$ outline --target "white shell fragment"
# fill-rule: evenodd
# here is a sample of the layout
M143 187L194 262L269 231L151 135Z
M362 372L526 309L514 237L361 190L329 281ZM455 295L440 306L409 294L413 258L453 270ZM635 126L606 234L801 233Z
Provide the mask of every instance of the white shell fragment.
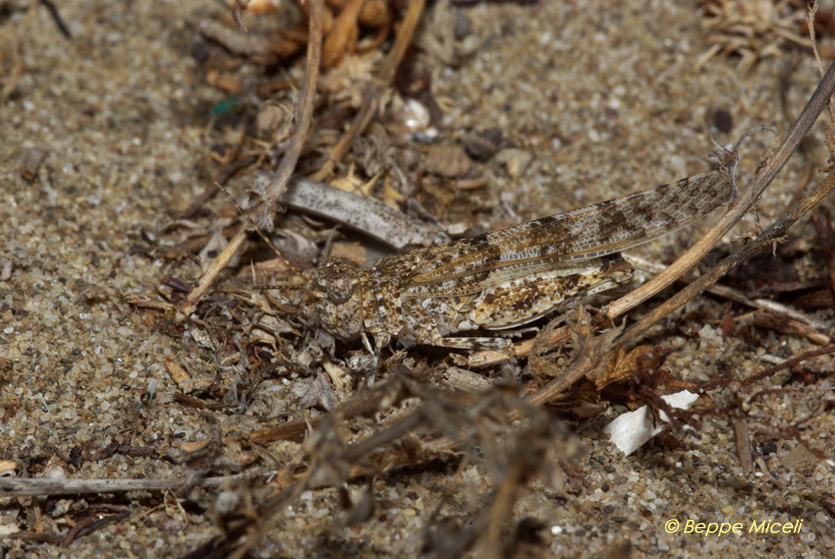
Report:
M410 98L405 101L402 109L397 113L396 118L402 126L410 132L419 132L428 128L431 123L431 119L429 111L422 103L415 99Z
M604 428L604 433L608 434L612 442L627 456L631 454L666 428L667 416L662 412L658 413L664 423L654 422L652 416L646 405L634 411L622 414ZM687 410L698 399L698 395L685 390L674 394L662 396L662 399L674 408Z

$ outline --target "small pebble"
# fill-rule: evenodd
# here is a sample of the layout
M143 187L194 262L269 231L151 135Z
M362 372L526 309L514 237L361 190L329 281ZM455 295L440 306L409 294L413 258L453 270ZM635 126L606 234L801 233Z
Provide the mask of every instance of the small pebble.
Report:
M428 172L440 176L450 178L460 177L466 174L472 167L472 161L466 153L463 147L457 144L450 145L439 145L431 148L426 160L426 168Z
M500 128L491 128L483 130L476 131L467 135L463 141L465 150L474 159L478 161L484 161L488 160L496 154L500 148L503 140L503 134Z

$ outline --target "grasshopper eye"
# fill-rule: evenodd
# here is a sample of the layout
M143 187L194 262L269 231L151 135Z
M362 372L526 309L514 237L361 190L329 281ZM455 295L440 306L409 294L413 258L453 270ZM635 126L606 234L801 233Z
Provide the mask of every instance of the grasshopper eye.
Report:
M323 262L319 272L315 278L314 282L320 293L324 294L331 303L338 305L343 304L351 298L357 281L357 272L355 266L337 258L332 258Z
M335 304L342 304L349 300L354 290L354 286L350 276L344 273L338 273L330 276L325 286L325 292L329 300Z

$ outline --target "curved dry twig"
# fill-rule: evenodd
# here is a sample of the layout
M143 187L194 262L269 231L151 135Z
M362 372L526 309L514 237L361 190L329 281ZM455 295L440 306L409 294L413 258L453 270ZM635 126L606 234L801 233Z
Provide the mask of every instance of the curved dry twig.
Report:
M835 170L831 172L813 193L797 202L759 238L736 251L706 273L657 307L613 340L601 338L594 343L594 349L586 353L591 357L576 361L564 372L530 397L531 402L538 405L547 403L593 369L602 357L642 336L648 329L675 310L687 303L733 268L768 247L835 187ZM701 239L666 270L633 292L609 305L608 316L617 317L674 282L707 253L756 202L809 131L835 91L835 62L827 71L807 104L781 144L762 165L750 186L739 199Z
M304 82L296 106L296 126L288 149L272 181L267 187L260 206L253 210L253 221L259 231L269 231L273 230L272 211L276 201L286 189L286 185L295 168L311 123L321 55L323 4L322 0L311 0L310 4L308 49ZM190 293L179 309L178 319L183 320L192 313L215 279L239 250L247 236L250 223L245 222L226 246L209 265L197 285Z
M272 210L277 200L286 189L287 184L295 168L309 131L312 120L313 110L318 80L322 48L323 0L310 0L309 15L309 33L305 74L303 83L296 106L295 117L296 125L287 151L273 179L265 191L260 208L255 218L256 223L261 230L268 232L273 230Z

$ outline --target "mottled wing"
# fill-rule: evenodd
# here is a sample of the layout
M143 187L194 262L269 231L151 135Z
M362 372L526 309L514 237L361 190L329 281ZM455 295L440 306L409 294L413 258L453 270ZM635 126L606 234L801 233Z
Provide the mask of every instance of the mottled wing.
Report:
M531 221L517 226L434 248L432 253L404 286L403 295L407 297L443 297L472 295L492 286L542 271L563 268L582 268L582 261L595 259L643 244L687 225L731 200L733 193L731 176L723 171L715 171L691 177L666 185L568 212Z

